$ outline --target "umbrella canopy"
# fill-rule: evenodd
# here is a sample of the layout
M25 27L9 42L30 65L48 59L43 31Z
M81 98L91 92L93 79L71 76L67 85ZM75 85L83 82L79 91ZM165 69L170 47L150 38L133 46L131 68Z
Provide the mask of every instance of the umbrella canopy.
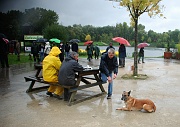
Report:
M58 43L62 42L60 40L56 38L53 38L49 40L49 41L57 43Z
M0 33L0 38L2 38L5 43L6 41L6 44L10 42L9 41L4 34Z
M88 41L83 43L85 44L83 45L88 45L93 43L93 41Z
M149 44L145 42L141 43L140 43L136 46L139 48L141 48L149 46L151 44Z
M76 43L75 42L79 43L81 41L78 39L72 39L68 42L72 43Z
M36 42L40 42L44 43L48 41L48 40L44 38L40 38L36 40Z
M121 37L116 37L111 39L113 40L113 41L121 43L119 44L124 44L128 46L131 46L129 42L125 39Z

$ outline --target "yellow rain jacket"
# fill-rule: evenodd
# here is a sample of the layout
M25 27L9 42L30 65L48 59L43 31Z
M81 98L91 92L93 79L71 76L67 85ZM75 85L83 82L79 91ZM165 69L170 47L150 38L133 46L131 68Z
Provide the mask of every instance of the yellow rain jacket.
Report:
M58 74L61 64L61 62L58 56L61 52L59 48L55 46L55 47L52 48L48 56L45 57L43 61L43 77L44 81L51 82L58 82Z

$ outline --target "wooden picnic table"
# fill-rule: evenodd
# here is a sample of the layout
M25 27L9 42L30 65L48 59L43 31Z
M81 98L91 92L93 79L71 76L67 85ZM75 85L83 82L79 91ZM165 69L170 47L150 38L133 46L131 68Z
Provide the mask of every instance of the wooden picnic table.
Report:
M91 99L91 98L100 96L106 93L102 84L103 84L99 77L99 69L87 69L77 73L76 75L77 79L76 86L78 87L72 88L70 86L69 91L72 93L70 98L68 104L69 105L75 104L86 100ZM26 82L29 81L31 81L30 85L26 92L31 92L37 90L46 88L46 90L49 86L50 85L46 86L48 85L45 86L33 88L35 83L35 82L39 82L45 84L50 84L47 82L43 81L43 80L42 76L39 76L39 75L42 70L42 64L36 64L35 66L36 72L34 76L30 76L24 77ZM74 101L74 98L78 90L86 89L87 88L93 87L98 85L101 91L99 94L96 94L92 96L87 97L83 99ZM83 86L82 84L83 82Z

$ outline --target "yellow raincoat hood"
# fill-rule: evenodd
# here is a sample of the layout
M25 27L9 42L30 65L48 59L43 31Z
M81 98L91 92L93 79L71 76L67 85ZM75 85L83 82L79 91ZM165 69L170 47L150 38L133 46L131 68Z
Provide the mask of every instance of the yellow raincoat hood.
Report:
M58 56L61 52L59 48L55 46L55 47L52 48L49 54L49 55L54 56Z

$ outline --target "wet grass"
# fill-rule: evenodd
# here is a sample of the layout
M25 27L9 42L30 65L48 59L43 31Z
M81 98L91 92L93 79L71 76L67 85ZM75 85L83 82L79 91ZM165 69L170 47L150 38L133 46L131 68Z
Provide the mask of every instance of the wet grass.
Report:
M28 63L33 61L31 60L29 60L29 56L24 54L21 54L20 57L20 61L18 61L17 56L18 55L13 54L9 54L8 57L9 65L19 64L24 63Z
M149 77L145 74L138 74L138 76L135 76L131 74L126 74L121 77L124 79L131 79L140 80L144 80L148 78Z

